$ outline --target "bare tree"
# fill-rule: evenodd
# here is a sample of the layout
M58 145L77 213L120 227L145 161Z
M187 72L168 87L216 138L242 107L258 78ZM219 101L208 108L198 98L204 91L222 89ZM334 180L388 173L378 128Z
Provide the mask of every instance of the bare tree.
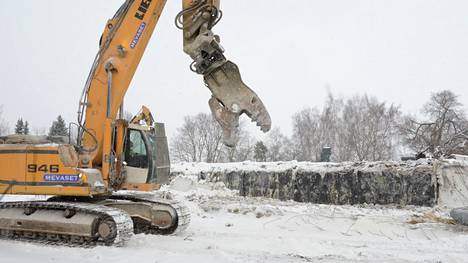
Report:
M348 160L352 159L353 154L345 137L343 137L343 131L344 127L343 120L344 100L341 98L337 98L331 93L329 93L322 111L320 118L320 130L319 137L320 143L317 152L317 158L319 158L323 148L330 147L333 151L333 156L332 160L337 161Z
M262 142L264 141L259 141L255 144L254 153L254 158L256 162L266 162L267 160L267 156L268 150L267 146Z
M317 158L320 140L319 139L320 128L319 124L320 116L320 112L315 108L308 108L296 113L293 117L293 135L294 147L296 148L297 154L296 156L299 161L315 161Z
M245 122L241 121L239 126L238 131L237 141L234 147L228 147L224 146L222 147L223 157L220 161L227 162L240 162L253 159L253 155L255 144L255 139L251 135L245 128Z
M427 152L431 154L435 157L439 157L445 155L449 155L457 152L467 144L468 136L468 128L466 115L463 109L463 105L458 101L458 97L450 90L443 90L432 95L429 101L424 106L422 111L426 118L422 121L413 116L406 116L403 120L400 128L406 142L412 149L418 153L422 153Z
M183 126L178 129L175 138L171 142L171 151L172 159L175 159L179 161L192 162L200 161L201 157L199 152L201 147L200 145L199 138L197 135L197 130L195 117L187 116L184 120Z
M267 161L287 161L295 159L295 154L293 145L290 139L282 133L279 127L274 127L268 134L266 140L266 147L268 148L267 157Z
M3 118L3 107L4 106L0 105L0 136L5 135L7 134L9 130L8 123Z
M223 136L222 131L218 124L210 114L201 113L195 116L189 116L185 117L183 126L177 130L177 134L172 141L171 146L171 150L172 158L177 161L194 162L206 162L210 163L217 162L232 162L243 161L252 158L252 154L254 145L253 139L249 133L244 129L245 124L241 122L238 132L237 141L234 147L229 148L223 145L222 140Z
M356 96L348 100L343 110L343 126L340 130L341 136L344 140L344 147L353 154L350 160L359 160L357 161L367 160L372 161L393 159L395 149L395 140L397 133L396 121L400 113L399 108L392 104L387 107L386 102L379 102L376 98L365 96Z
M307 109L295 114L293 118L293 140L298 153L297 156L299 160L317 161L320 160L320 153L324 147L332 147L332 161L379 160L391 159L394 155L397 130L395 124L397 118L400 114L398 107L381 102L374 98L366 95L356 96L346 100L336 98L330 93L321 112L316 109Z
M181 161L194 162L217 162L220 155L222 132L221 130L212 119L211 115L203 113L197 114L199 115L185 117L183 126L177 130L177 133L172 143L171 151L174 159Z

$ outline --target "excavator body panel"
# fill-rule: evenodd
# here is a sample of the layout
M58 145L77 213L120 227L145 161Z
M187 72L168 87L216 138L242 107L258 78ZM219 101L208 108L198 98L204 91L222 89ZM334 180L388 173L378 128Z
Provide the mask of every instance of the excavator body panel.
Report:
M2 167L0 182L0 193L9 194L34 195L96 196L108 193L99 170L93 169L80 169L73 165L75 156L69 154L74 152L72 145L65 145L47 144L43 145L27 144L4 144L0 146L0 167Z
M123 145L119 156L125 164L120 172L123 176L121 185L114 187L108 183L112 180L103 175L101 169L87 169L79 168L78 156L72 145L62 144L0 144L0 167L2 167L2 175L0 179L0 193L10 194L37 195L84 196L97 196L109 194L111 190L130 190L147 191L158 190L162 184L169 182L170 165L168 147L164 124L156 122L152 127L132 123L123 129ZM119 133L118 128L115 137Z

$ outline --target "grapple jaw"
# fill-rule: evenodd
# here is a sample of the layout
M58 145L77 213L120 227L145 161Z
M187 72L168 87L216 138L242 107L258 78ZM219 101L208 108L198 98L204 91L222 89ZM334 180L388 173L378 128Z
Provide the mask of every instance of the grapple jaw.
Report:
M224 137L224 143L228 146L234 146L237 141L237 136L240 115L245 113L251 120L257 124L263 132L268 132L271 128L271 118L266 108L261 100L255 92L243 83L239 69L236 64L226 59L224 55L224 50L220 43L220 37L214 34L211 29L219 20L221 16L221 12L215 1L205 0L192 1L194 2L189 6L185 6L185 8L176 18L176 23L178 27L184 30L184 51L192 57L191 70L204 76L205 83L212 93L212 97L209 101L209 106L214 117L222 128Z
M237 130L239 123L239 116L244 113L264 132L268 132L271 128L271 118L263 103L256 93L243 83L238 67L232 61L228 61L211 72L204 77L205 82L212 93L212 97L209 102L209 105L214 117L222 127L224 136L224 143L229 146L234 146L236 140Z

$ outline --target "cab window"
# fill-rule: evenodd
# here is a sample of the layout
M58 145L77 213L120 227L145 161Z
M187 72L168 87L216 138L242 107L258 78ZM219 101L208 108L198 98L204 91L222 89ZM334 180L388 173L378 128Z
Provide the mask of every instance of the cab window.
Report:
M136 130L129 130L129 133L127 139L125 153L125 160L128 166L140 168L148 168L148 156L145 142L142 135L140 131Z

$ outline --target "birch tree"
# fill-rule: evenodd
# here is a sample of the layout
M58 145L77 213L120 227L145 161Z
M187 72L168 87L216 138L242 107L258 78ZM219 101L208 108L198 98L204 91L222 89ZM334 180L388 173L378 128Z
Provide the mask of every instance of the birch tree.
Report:
M345 100L329 94L322 111L315 109L305 109L293 115L293 141L296 147L298 159L305 161L319 161L321 152L324 147L332 147L332 161L360 161L367 160L372 161L393 159L395 151L397 130L396 122L400 113L398 107L381 102L375 98L364 95L355 96Z
M244 125L241 121L239 128L237 141L234 147L226 147L222 142L223 135L221 129L218 124L210 114L200 113L194 116L185 116L183 125L177 131L175 136L171 142L171 153L172 157L175 161L188 162L206 162L210 163L217 162L235 162L247 160L252 158L254 144L253 139L249 133L244 129Z
M8 133L9 128L7 123L5 119L4 121L3 114L3 107L4 106L0 105L0 136L5 135Z

